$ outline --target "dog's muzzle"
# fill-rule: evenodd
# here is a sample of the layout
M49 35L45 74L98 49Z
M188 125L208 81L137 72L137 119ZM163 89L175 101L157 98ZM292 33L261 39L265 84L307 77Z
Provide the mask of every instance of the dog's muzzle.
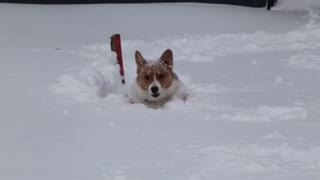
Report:
M157 86L153 86L150 88L151 94L152 92L151 96L156 98L160 96L159 89Z

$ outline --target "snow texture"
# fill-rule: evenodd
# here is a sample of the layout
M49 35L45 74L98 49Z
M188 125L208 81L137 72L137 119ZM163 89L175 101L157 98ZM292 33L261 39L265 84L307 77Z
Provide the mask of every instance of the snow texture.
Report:
M315 8L319 8L320 6L320 2L317 0L278 0L277 4L276 5L273 9L274 10L286 10L290 11L299 10L310 10Z
M75 5L61 6L0 4L0 73L1 88L0 115L0 179L15 180L193 180L299 180L303 179L316 180L320 178L320 87L318 78L320 74L320 11L316 1L301 1L299 7L295 0L282 0L272 11L243 7L186 3L176 4L101 5ZM157 59L164 50L171 48L174 55L174 69L191 94L186 101L173 100L160 109L152 109L140 104L129 104L126 94L136 75L134 52L138 49L146 58ZM119 32L122 36L122 48L125 68L126 86L120 83L119 71L114 52L110 51L108 36Z

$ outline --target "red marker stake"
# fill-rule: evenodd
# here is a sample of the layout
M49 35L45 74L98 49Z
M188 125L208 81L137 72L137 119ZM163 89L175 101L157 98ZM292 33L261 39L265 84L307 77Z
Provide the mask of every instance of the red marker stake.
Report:
M117 63L119 64L120 68L120 72L121 80L122 84L125 84L124 69L122 53L121 46L121 41L120 34L115 34L110 37L111 41L110 44L111 48L111 52L112 51L116 52L117 56Z

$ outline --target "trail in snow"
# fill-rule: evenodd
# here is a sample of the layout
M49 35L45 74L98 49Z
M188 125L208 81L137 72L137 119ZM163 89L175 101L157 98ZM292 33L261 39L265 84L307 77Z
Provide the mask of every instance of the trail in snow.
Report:
M289 71L301 68L305 68L317 70L320 69L320 55L318 52L320 49L320 36L319 15L312 11L309 14L309 22L299 29L285 33L276 33L264 32L233 34L226 34L215 36L209 35L205 36L185 35L177 37L172 37L156 41L123 41L123 48L127 81L129 85L135 76L135 70L136 66L133 59L133 54L135 50L139 50L143 53L145 57L157 58L162 50L166 48L171 48L174 53L175 70L177 71L183 81L192 90L192 95L186 104L182 104L174 102L168 104L166 108L177 108L176 105L203 111L203 109L214 110L224 108L226 112L213 116L218 119L237 121L264 121L298 119L303 120L307 119L309 113L318 113L314 109L308 110L307 105L296 102L291 102L291 105L272 105L260 104L257 108L239 107L227 103L228 99L221 100L220 98L231 97L241 92L246 93L243 95L255 99L254 94L263 89L264 92L273 91L283 91L282 88L286 88L288 98L295 94L297 96L296 92L292 92L292 87L294 82L287 82L287 79L279 75L274 75L274 80L268 84L255 85L248 89L248 86L236 87L220 83L206 82L201 79L197 79L197 75L193 73L194 69L184 69L182 64L200 64L214 66L220 62L225 61L224 57L232 57L235 59L227 61L247 61L236 57L247 56L251 54L256 59L250 60L251 66L257 66L262 62L259 58L259 54L265 54L279 52L279 53L288 52L301 52L301 53L289 56L285 54L285 58L280 60L284 63L281 71ZM64 75L58 78L58 83L53 85L53 90L56 92L69 94L71 98L81 101L96 101L97 99L104 98L108 99L108 94L113 94L117 96L121 102L127 103L123 95L124 89L119 82L118 68L115 64L115 55L110 50L109 44L95 44L82 47L77 50L65 51L94 60L91 64L80 67L72 71L75 74ZM265 61L279 61L279 59L262 59ZM301 91L305 91L305 87L300 87ZM258 92L257 96L262 96Z

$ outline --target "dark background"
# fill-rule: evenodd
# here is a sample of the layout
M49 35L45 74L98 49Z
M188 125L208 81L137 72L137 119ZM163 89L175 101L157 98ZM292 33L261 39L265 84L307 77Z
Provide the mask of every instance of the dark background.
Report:
M226 4L239 5L253 7L266 7L268 3L270 6L270 2L277 1L275 0L0 0L0 2L18 3L22 3L43 4L81 4L102 3L149 3L170 2L194 2L207 3Z

